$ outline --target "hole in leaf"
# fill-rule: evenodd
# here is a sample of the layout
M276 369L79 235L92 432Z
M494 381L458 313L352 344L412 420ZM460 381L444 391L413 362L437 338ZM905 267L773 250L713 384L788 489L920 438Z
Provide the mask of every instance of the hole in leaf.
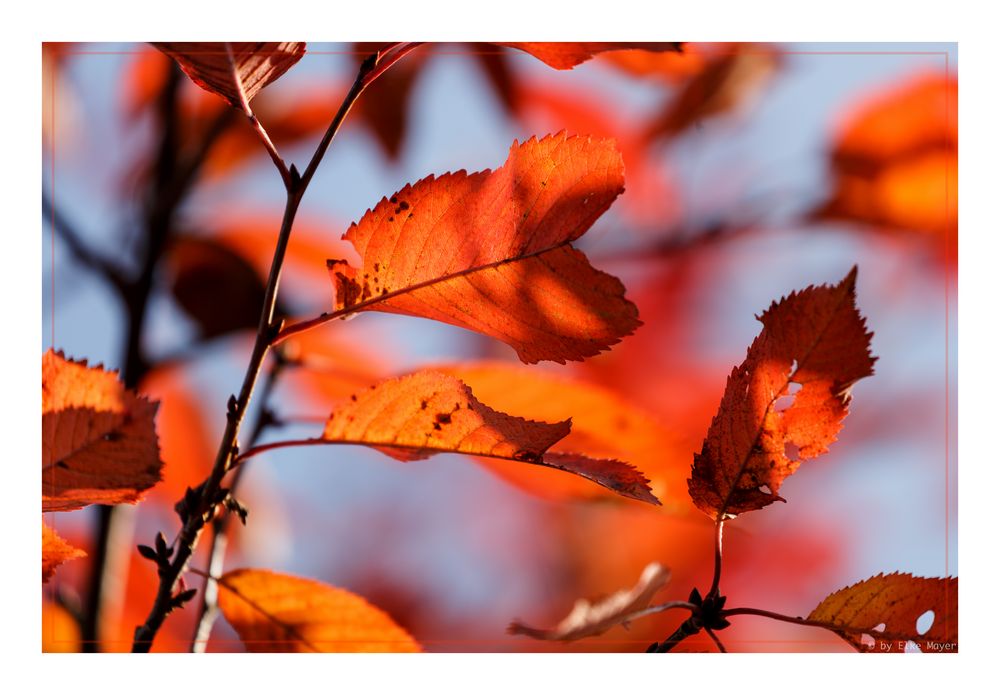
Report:
M794 382L790 382L788 386L787 393L779 397L775 402L775 412L783 412L792 406L795 400L796 395L801 389L801 384Z
M795 443L791 442L785 442L784 453L789 460L794 462L799 460L799 447Z
M878 632L884 632L886 627L886 625L884 622L879 624L872 628L873 631Z
M916 624L917 633L920 635L924 635L933 625L935 618L934 611L928 610L918 617Z
M758 489L759 491L769 495L773 494L771 488L766 484L763 485L761 485Z
M907 642L904 648L904 653L921 653L919 646L912 640Z
M875 646L875 639L871 635L867 634L863 634L860 640L862 645L869 650L873 650Z

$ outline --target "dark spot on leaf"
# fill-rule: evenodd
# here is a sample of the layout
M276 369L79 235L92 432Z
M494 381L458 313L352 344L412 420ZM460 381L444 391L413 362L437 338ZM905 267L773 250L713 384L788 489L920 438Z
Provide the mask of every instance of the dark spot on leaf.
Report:
M397 199L395 195L390 198L390 202L394 204L398 203L397 202Z
M393 222L395 218L392 216L389 217L389 222Z
M405 210L409 209L410 206L409 206L408 202L404 201L400 202L399 207L401 210Z
M102 438L106 441L113 442L121 441L123 435L117 431L113 431L106 433Z
M421 400L421 404L420 406L422 410L426 409L428 405L428 401L426 400Z
M350 399L355 402L357 401L357 397L355 394L351 394Z
M437 422L441 424L451 424L451 415L448 413L438 413L435 418Z
M65 461L57 461L55 465L56 467L64 469L69 469L69 467L66 463Z
M436 421L433 425L434 429L439 431L442 429L440 424L437 422Z

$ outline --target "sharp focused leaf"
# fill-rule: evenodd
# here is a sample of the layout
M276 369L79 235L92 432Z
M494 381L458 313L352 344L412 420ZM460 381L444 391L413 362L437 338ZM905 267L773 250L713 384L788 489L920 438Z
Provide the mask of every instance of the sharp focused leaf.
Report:
M551 447L550 453L575 453L597 458L620 459L635 465L649 478L653 493L667 504L689 509L686 499L686 479L690 468L689 449L680 447L678 436L664 427L649 413L614 390L586 381L519 364L494 361L477 361L434 366L435 369L459 378L482 400L503 411L550 422L572 418L571 433ZM500 460L481 458L481 462L502 477L527 490L554 499L609 499L613 493L594 486L577 476L551 474Z
M312 580L263 570L241 569L225 573L219 580L219 605L223 614L239 635L247 650L253 652L417 652L421 649L414 639L384 612L353 593Z
M629 590L621 590L594 604L584 598L578 600L570 614L553 629L540 629L527 626L517 621L512 622L508 628L509 634L519 634L543 640L570 641L592 636L600 635L616 625L625 624L633 614L648 607L654 595L669 581L671 574L669 570L653 562L645 568L637 584Z
M42 359L42 483L43 511L63 511L77 509L89 504L113 504L138 501L142 493L160 480L162 464L159 455L154 419L157 404L126 390L115 373L63 358L62 354L48 350Z
M323 439L332 443L359 444L373 447L399 460L407 461L425 458L436 453L459 453L503 459L554 468L585 477L621 495L646 502L659 503L651 494L646 478L633 467L616 460L594 459L581 455L548 453L547 449L570 433L570 420L553 423L531 421L493 410L476 399L469 387L454 377L432 371L423 371L409 376L385 381L350 398L332 413L323 432Z
M69 560L86 556L85 552L73 546L60 537L56 532L43 522L42 533L42 581L47 583L58 566Z
M683 44L678 42L518 42L514 43L499 43L499 45L515 48L528 53L556 69L570 69L600 53L611 51L635 49L657 52L681 52Z
M863 652L904 652L907 642L912 641L924 652L956 652L958 636L958 578L924 578L902 573L893 573L888 575L881 574L838 591L825 598L809 616L809 620L826 623L857 650ZM918 621L928 611L932 612L930 624L923 625Z
M610 142L561 134L513 145L506 164L498 170L467 174L463 171L424 179L383 200L345 233L363 259L359 269L342 260L328 261L336 310L375 310L430 318L484 333L512 345L523 362L580 360L603 351L639 326L636 307L624 297L624 286L615 278L597 270L569 243L583 235L624 189L622 158Z
M247 103L266 86L280 77L305 54L305 42L274 42L270 43L254 42L231 43L213 42L152 43L157 48L176 60L185 73L199 86L226 99L234 108L242 108L240 92L244 92Z
M688 490L699 509L718 519L730 518L744 512L759 509L779 500L778 491L783 480L797 469L801 462L825 453L841 428L850 400L850 388L856 381L872 374L874 359L869 352L871 335L855 304L856 267L837 286L812 286L774 303L759 319L765 326L748 350L746 360L730 374L718 413L714 417L700 454L696 454ZM779 400L788 394L792 384L802 385L791 404L783 408Z

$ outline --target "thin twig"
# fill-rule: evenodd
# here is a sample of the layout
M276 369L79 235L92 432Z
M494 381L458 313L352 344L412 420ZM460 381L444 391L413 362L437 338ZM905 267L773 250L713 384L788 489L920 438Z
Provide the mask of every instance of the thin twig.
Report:
M706 598L711 598L718 595L722 568L722 546L724 521L719 519L716 523L714 549L714 568L712 584Z
M657 653L665 653L670 651L681 642L687 638L697 634L701 628L700 624L693 615L692 617L685 620L664 642L655 643L648 648L646 652Z
M297 210L310 180L330 144L354 103L368 84L400 58L414 48L414 44L405 44L381 64L377 54L362 64L357 77L316 150L305 173L299 179L292 173L293 183L287 190L285 209L273 256L255 341L238 397L231 396L228 405L226 426L210 475L200 486L201 494L195 509L188 509L176 543L176 548L171 564L161 572L156 598L144 623L136 629L133 645L133 652L148 652L155 636L172 607L173 589L185 570L205 525L213 516L221 483L237 456L239 431L253 393L259 373L273 341L281 328L281 322L274 322L274 312L284 258Z
M203 653L206 649L213 625L218 615L218 586L213 577L207 577L203 593L191 647L192 652ZM230 513L218 517L212 522L209 552L209 574L219 577L223 572L229 532L234 516ZM272 423L269 401L278 377L286 363L281 359L275 359L264 377L260 395L261 405L254 427L248 440L251 445L255 443L264 431ZM230 494L235 495L247 467L241 465L236 471L230 484Z
M720 653L727 653L727 649L726 649L721 641L715 633L711 628L705 627L705 631L713 641L718 649Z
M292 178L288 168L276 148L262 124L258 120L251 107L243 86L242 79L233 55L231 43L226 42L225 46L232 73L233 79L236 85L242 109L280 174L286 191L291 191L292 185Z
M42 197L43 214L53 224L54 230L77 259L111 284L120 293L125 288L126 282L123 274L119 268L109 259L104 258L89 248L74 226L62 212L55 207L47 191L43 190Z

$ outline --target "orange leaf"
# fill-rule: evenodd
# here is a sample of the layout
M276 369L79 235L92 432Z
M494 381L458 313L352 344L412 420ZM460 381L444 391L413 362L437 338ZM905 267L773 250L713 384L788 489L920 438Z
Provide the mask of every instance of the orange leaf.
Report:
M175 59L187 75L200 87L225 99L235 108L242 108L241 91L248 102L266 86L280 77L305 54L305 44L301 42L277 42L269 43L253 42L235 43L207 42L153 43L158 49Z
M813 610L808 619L826 624L860 652L904 652L907 641L912 641L924 652L957 652L958 626L958 578L924 578L902 573L893 573L888 575L880 574L831 594ZM926 629L919 629L918 619L930 610L934 621Z
M142 493L160 480L162 468L154 423L157 404L126 390L114 373L68 359L50 349L42 359L42 483L43 511L64 511L77 509L89 504L136 503Z
M506 163L497 170L467 174L463 171L427 178L382 201L348 229L344 238L352 242L363 260L359 269L342 260L328 261L336 310L373 310L431 318L489 335L513 346L523 362L581 360L605 350L640 326L635 306L624 297L624 288L618 279L594 269L583 254L569 245L584 233L624 189L622 159L611 142L561 134L513 145Z
M81 651L80 630L78 623L68 611L58 604L48 600L43 600L42 607L42 653L73 653Z
M869 352L871 336L855 304L856 266L837 286L812 286L776 302L759 318L765 327L749 348L746 360L730 374L719 410L711 424L701 453L696 455L689 484L690 495L700 510L720 520L763 507L781 499L777 494L783 480L797 469L801 462L825 453L841 428L850 398L850 388L856 381L873 373L874 359ZM792 383L802 385L791 404L782 409L778 399L788 395Z
M356 594L315 581L265 570L241 569L226 573L220 579L219 605L223 614L239 635L248 651L255 652L419 652L420 648L416 641L386 614Z
M592 58L596 54L611 51L638 49L657 52L682 52L682 44L678 42L518 42L514 43L498 43L498 45L519 49L541 60L551 67L562 70L569 69Z
M43 522L42 535L42 581L47 583L58 566L69 560L86 556L85 552L73 546L60 537L55 531Z
M401 378L387 380L358 395L354 395L331 414L323 433L323 441L371 446L399 460L408 461L422 459L436 453L458 453L524 462L571 472L604 486L625 497L658 504L642 474L627 464L614 460L599 460L572 453L547 453L547 449L570 433L570 420L553 423L526 420L493 410L476 399L469 387L454 377L431 371L423 371Z
M513 363L483 361L444 365L433 367L464 381L480 399L505 412L514 412L531 419L550 421L573 419L570 434L552 446L549 452L576 452L593 457L627 460L649 476L652 492L662 500L666 494L679 503L689 468L686 447L682 455L676 435L666 430L648 413L614 391L589 382ZM503 478L528 491L555 499L580 498L609 498L609 494L579 478L529 469L506 461L485 458L480 461Z
M630 590L621 590L594 604L585 599L579 599L570 614L553 629L540 629L527 626L517 621L512 622L508 628L508 633L526 635L536 639L570 641L602 634L612 627L622 624L626 625L640 611L648 607L653 597L669 580L671 575L670 571L653 562L644 569L637 584Z
M835 176L834 193L815 213L820 218L846 219L887 228L928 232L942 236L953 230L957 222L958 135L955 108L957 101L957 81L944 75L933 73L919 75L886 93L865 101L844 122L831 156Z

